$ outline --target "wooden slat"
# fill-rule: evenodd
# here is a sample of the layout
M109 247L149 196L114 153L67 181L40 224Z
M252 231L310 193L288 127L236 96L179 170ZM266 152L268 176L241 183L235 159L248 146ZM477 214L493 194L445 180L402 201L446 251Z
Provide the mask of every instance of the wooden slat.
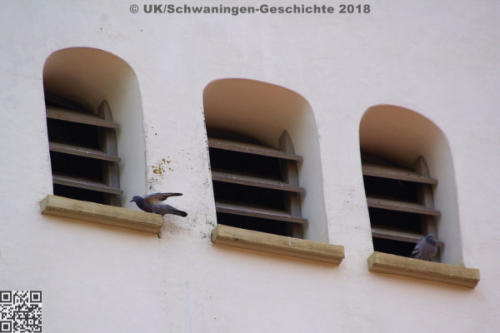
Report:
M47 118L60 120L96 126L108 128L118 128L118 124L111 121L105 120L95 116L88 114L84 114L63 109L49 106L47 109Z
M417 188L418 202L424 206L428 208L434 208L433 189L429 186L418 186ZM437 224L432 216L427 215L422 217L422 221L424 229L422 232L435 235L437 234ZM416 161L414 165L414 169L419 175L430 177L430 172L428 166L423 157L420 156Z
M364 163L362 169L363 175L384 178L406 181L426 184L430 184L434 185L438 183L436 179L418 174L418 173L403 169L393 167L370 164Z
M250 176L214 170L212 173L212 177L213 181L217 181L221 182L237 184L250 186L254 187L274 189L279 190L291 192L303 193L304 189L298 186L291 185L284 182L268 179Z
M256 208L242 205L226 203L216 202L216 211L219 213L223 213L246 216L266 219L280 221L306 224L308 220L301 217L296 217L281 211L274 210L268 209Z
M283 159L298 161L302 161L302 157L297 155L288 153L275 149L265 147L253 144L232 141L220 139L210 138L208 140L208 144L210 148L214 148L224 150L239 152L257 155L272 157Z
M120 158L116 156L94 149L83 147L54 142L50 142L49 145L50 151L62 153L79 156L108 161L115 162L119 162Z
M53 183L55 184L73 187L85 189L113 194L119 195L123 192L118 188L114 188L98 182L80 178L57 174L53 174Z
M393 230L382 228L372 227L372 236L376 238L388 239L393 240L413 243L417 243L421 238L425 236L420 234Z
M103 167L103 179L104 183L111 187L116 188L120 188L119 173L119 167L117 163L106 163ZM103 150L113 155L118 156L117 143L117 138L116 131L112 130L105 130L103 134L100 137L100 143L99 147L103 147ZM110 107L107 101L103 100L98 107L98 116L105 120L109 122L113 122L112 113ZM117 195L109 196L108 200L111 205L119 206L121 203L121 198Z
M285 182L295 186L299 186L299 176L297 163L295 161L287 160L280 160L280 166L281 174ZM293 216L302 217L301 199L298 195L290 196L285 197L285 211L289 212ZM287 131L283 131L279 139L279 150L292 154L296 153L295 151L292 140ZM302 224L293 223L288 225L289 233L290 235L297 238L303 238L304 234L304 229Z
M400 231L377 227L372 227L372 236L375 238L388 239L393 240L413 243L417 243L421 238L425 236L425 235L415 233ZM442 246L443 242L437 240L438 246Z
M394 200L384 199L379 198L367 197L368 207L375 208L413 213L435 216L440 216L440 212L436 210L424 207L425 206L414 203L411 203Z

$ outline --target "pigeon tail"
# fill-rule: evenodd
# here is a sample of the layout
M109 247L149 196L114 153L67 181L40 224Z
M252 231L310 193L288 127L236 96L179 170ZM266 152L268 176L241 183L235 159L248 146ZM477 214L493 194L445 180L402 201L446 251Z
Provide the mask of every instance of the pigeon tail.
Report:
M185 212L174 208L170 208L169 214L174 214L182 217L186 217L188 214Z

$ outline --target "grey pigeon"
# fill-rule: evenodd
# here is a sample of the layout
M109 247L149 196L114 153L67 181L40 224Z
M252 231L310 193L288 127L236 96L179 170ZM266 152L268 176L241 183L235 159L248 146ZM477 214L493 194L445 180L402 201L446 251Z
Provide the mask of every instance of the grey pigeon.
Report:
M171 196L180 196L184 194L180 193L153 193L155 194L146 195L144 198L138 195L134 196L130 202L135 202L139 208L147 212L154 213L162 215L168 214L172 214L184 217L188 215L186 212L177 209L167 204L160 203L165 200Z
M419 259L431 261L436 255L438 250L438 246L436 240L433 235L429 234L419 240L412 252L411 257Z

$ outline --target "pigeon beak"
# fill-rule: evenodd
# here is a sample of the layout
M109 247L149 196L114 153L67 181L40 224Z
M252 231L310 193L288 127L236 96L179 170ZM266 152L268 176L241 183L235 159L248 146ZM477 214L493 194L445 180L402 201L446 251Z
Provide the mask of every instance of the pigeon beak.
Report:
M132 199L128 202L133 202L135 200Z

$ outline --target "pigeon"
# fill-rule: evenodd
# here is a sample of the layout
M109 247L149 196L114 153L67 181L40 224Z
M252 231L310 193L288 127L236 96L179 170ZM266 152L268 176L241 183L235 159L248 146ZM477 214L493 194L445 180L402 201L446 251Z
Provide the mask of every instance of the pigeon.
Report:
M168 214L172 214L184 217L188 215L186 212L177 209L167 204L160 203L165 200L171 196L180 196L184 194L180 193L155 193L144 196L144 198L138 195L134 196L130 202L135 202L139 208L147 212L154 213L162 215Z
M438 251L438 247L437 242L433 235L429 234L419 240L412 252L411 257L424 260L431 261L436 255Z

